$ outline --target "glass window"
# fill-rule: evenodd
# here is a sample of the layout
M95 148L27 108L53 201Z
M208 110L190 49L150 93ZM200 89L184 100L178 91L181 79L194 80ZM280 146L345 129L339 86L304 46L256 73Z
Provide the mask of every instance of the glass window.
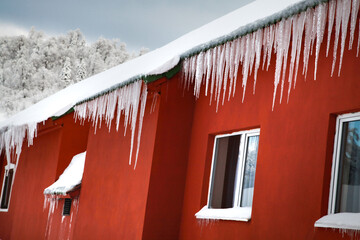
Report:
M9 205L11 191L14 175L14 164L10 164L10 165L5 166L5 171L3 183L2 187L1 196L0 209L8 209Z
M256 166L259 140L259 129L247 131L224 135L219 135L215 137L214 149L208 203L208 208L223 208L246 207L251 207L253 198Z
M348 212L352 212L356 213L360 212L360 113L352 114L342 115L338 117L336 139L335 138L334 158L333 165L334 163L332 178L332 184L330 200L330 207L329 209L330 213Z

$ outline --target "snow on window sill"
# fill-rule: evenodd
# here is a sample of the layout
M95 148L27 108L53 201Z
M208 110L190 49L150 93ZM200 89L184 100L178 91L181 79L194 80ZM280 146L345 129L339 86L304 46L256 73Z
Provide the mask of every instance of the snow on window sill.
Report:
M195 214L195 215L197 219L208 219L225 220L244 221L248 222L251 218L251 207L238 207L222 209L212 209L207 207L209 206L204 206L200 211Z
M315 222L314 226L316 227L325 228L346 229L353 230L360 230L360 213L335 213L337 214L332 214L324 216Z
M0 209L0 212L8 212L8 209Z

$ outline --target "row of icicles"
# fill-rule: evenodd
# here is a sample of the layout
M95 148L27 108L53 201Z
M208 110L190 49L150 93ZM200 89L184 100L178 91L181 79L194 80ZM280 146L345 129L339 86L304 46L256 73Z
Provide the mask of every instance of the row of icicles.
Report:
M300 59L300 53L303 48L303 66L302 73L306 78L308 67L309 56L312 52L315 44L315 60L314 77L316 81L317 64L321 45L323 41L327 21L327 46L326 53L328 57L331 36L334 27L335 31L331 77L334 73L340 36L341 34L341 44L338 76L340 74L348 27L350 20L350 31L349 50L353 44L359 6L359 0L332 0L283 20L277 23L251 33L188 58L184 59L182 71L183 86L188 89L193 83L195 97L199 98L201 86L205 84L205 95L210 94L210 105L212 100L216 101L216 111L220 101L224 104L225 98L229 99L235 94L239 65L242 65L242 73L243 101L245 94L249 75L254 74L254 80L253 91L255 92L257 73L261 63L261 55L263 56L262 67L268 69L270 64L272 51L276 52L276 60L272 109L274 106L278 85L281 84L280 97L280 104L282 100L288 60L290 56L288 80L288 100L292 86L295 88ZM360 40L360 30L357 47L357 57L359 53Z
M137 146L134 167L135 170L138 158L142 128L144 114L146 105L147 95L147 85L141 83L144 81L140 80L125 86L114 91L96 98L95 99L81 104L74 107L75 114L74 115L75 121L78 119L83 122L86 120L91 120L95 130L95 133L99 123L100 124L104 119L110 133L111 124L115 116L115 109L116 111L116 130L118 131L120 123L120 117L124 115L124 136L126 133L129 122L130 124L131 138L131 142L129 158L129 166L132 162L132 156L135 136L135 132L137 124L139 108L140 106L140 112L137 135Z

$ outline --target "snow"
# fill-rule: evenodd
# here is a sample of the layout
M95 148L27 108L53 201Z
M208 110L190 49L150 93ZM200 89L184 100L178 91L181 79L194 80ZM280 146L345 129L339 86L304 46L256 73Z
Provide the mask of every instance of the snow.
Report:
M139 83L145 76L160 74L172 69L183 59L184 89L195 83L194 95L198 97L202 86L210 89L210 104L213 96L218 110L222 92L222 105L224 101L226 92L234 97L239 64L242 63L242 83L244 100L249 75L253 73L256 81L257 71L259 67L261 47L263 47L263 66L267 58L267 69L269 65L272 49L276 52L276 63L273 108L278 87L281 83L280 102L282 97L290 40L294 35L291 30L296 23L298 42L292 61L295 57L295 79L290 81L295 83L297 73L304 23L302 19L305 18L304 73L306 77L308 59L316 38L316 55L320 48L326 20L325 11L329 4L318 0L276 0L272 1L258 0L228 14L196 30L191 32L160 48L77 83L56 93L8 119L0 123L0 151L5 150L8 160L13 150L19 158L24 137L26 136L30 146L36 134L37 124L44 121L53 116L61 116L74 106L77 117L83 120L90 119L94 121L95 131L104 116L109 127L114 115L116 103L121 106L118 108L130 123L131 138L130 163L134 142L134 134L136 126L139 103L141 97ZM337 47L341 28L341 51L339 67L340 71L344 45L351 7L350 1L338 0L336 8L336 26L333 73L335 67ZM351 34L355 31L356 21L351 19ZM353 19L357 13L358 9L352 9L351 14ZM120 114L117 114L117 130L119 126ZM129 122L125 121L125 133ZM223 77L230 75L230 83L227 79ZM118 89L131 88L123 91ZM256 84L254 80L254 93ZM358 6L357 2L352 6Z
M219 219L224 220L245 221L249 221L251 218L251 212L252 208L250 207L236 207L232 208L220 209L208 208L208 206L204 206L199 212L195 214L196 218L199 219Z
M202 63L205 55L209 60L212 54L218 64L216 69L209 64L205 65L201 64L201 73L197 66L188 67L185 63L183 69L184 82L188 89L195 76L196 76L194 91L194 95L198 98L201 86L206 85L205 93L207 93L208 77L202 78L203 74L207 76L212 75L210 95L210 105L213 99L216 101L216 112L218 109L221 92L223 95L223 105L227 89L228 77L230 81L230 86L228 92L229 96L231 95L231 90L235 91L236 77L240 62L242 66L242 100L243 102L250 77L254 71L254 76L253 93L255 93L257 74L259 68L261 51L263 54L263 69L267 59L267 68L269 67L271 54L272 50L274 50L276 57L272 108L274 109L279 85L280 85L279 103L282 102L286 74L288 71L288 101L292 87L295 88L301 51L303 48L303 69L302 73L306 79L308 70L308 66L310 55L315 51L314 81L316 79L317 69L320 51L325 33L326 23L329 22L328 27L327 53L329 49L333 23L335 20L335 35L333 53L333 63L331 73L332 76L336 65L339 40L341 38L340 47L340 56L338 74L340 76L348 26L350 24L350 35L349 48L351 47L354 37L359 6L358 0L349 1L349 0L332 0L329 2L323 2L312 8L309 8L304 11L292 16L285 17L276 23L248 34L227 42L203 53L189 57L185 62L189 61L194 63L196 58L198 63ZM290 69L287 70L289 54L290 50ZM213 90L215 87L215 92L213 98ZM290 42L292 42L291 49L290 48ZM234 81L232 73L235 75ZM232 82L235 86L231 86Z
M86 152L84 152L74 156L71 161L67 168L64 171L57 181L50 186L48 187L44 190L44 194L62 195L66 195L69 191L74 190L74 188L81 184L84 168ZM55 208L52 205L50 209L51 209Z
M324 216L315 222L314 226L317 227L326 228L345 229L356 230L360 230L360 213L335 213L337 214L332 214Z

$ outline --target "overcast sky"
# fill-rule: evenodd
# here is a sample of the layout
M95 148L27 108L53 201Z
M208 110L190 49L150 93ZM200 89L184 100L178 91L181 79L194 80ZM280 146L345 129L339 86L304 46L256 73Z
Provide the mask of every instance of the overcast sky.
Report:
M162 46L186 33L199 27L238 8L252 1L253 0L228 0L224 1L214 0L171 0L130 0L126 1L122 0L115 1L105 0L60 0L56 1L52 0L0 0L0 35L5 35L24 34L33 26L37 30L41 30L48 34L55 35L64 34L70 30L80 29L88 41L94 41L101 36L112 39L116 38L127 44L129 50L134 51L142 47L146 47L152 50Z

